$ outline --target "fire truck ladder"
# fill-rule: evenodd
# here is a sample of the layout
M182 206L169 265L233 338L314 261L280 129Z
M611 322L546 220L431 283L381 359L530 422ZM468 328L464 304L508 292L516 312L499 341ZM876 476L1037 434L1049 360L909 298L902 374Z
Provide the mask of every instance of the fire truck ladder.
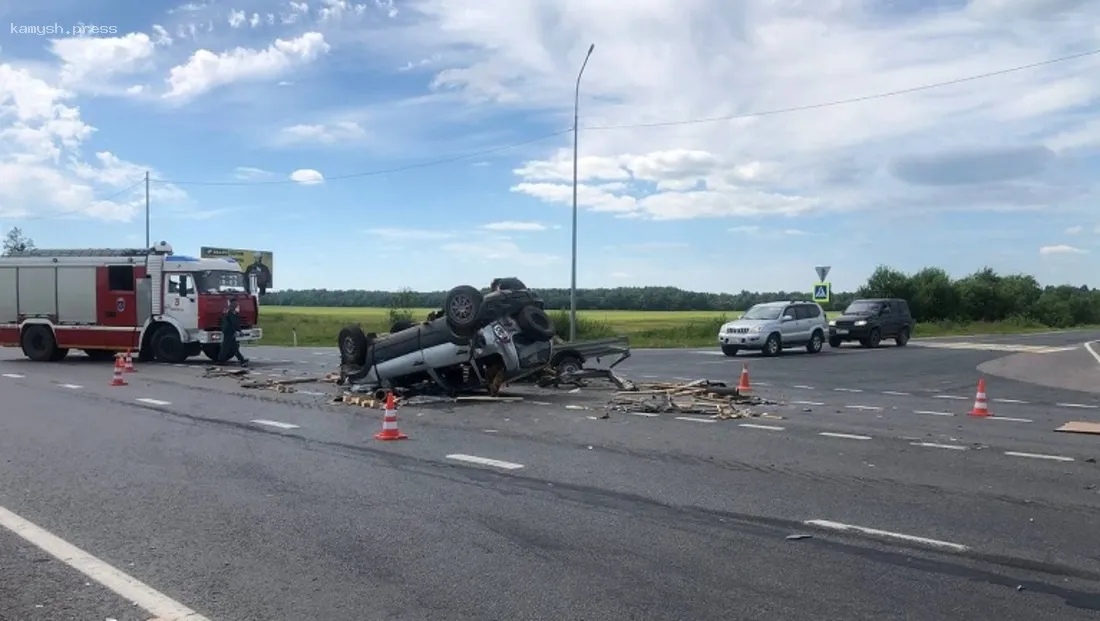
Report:
M12 253L11 256L35 257L143 257L160 254L153 249L115 249L103 248L101 249L38 249Z

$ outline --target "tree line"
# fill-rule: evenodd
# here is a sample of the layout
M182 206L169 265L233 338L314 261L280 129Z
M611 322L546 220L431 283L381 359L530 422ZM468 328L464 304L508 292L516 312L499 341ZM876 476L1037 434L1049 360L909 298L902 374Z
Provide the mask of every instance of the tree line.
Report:
M879 266L864 285L854 292L834 292L826 310L840 311L856 298L886 297L907 299L916 322L936 322L1017 321L1060 327L1100 323L1100 291L1084 286L1041 286L1033 276L1020 274L1000 275L989 267L954 280L942 268L928 267L910 275L886 266ZM695 292L672 287L620 287L610 288L577 289L578 310L681 311L702 311L737 312L763 302L810 298L809 292L794 291L722 293ZM263 298L264 305L399 308L437 308L442 306L446 292L342 290L312 289L271 292ZM534 287L549 309L569 309L569 289Z

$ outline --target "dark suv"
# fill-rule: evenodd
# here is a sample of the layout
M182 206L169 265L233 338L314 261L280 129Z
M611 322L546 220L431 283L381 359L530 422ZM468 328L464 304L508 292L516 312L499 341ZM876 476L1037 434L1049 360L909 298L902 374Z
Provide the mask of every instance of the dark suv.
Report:
M893 338L899 347L905 346L911 337L913 321L907 301L900 299L864 299L854 301L846 308L841 316L829 322L829 343L831 347L839 347L843 342L858 341L863 347L870 348L877 347L883 338Z

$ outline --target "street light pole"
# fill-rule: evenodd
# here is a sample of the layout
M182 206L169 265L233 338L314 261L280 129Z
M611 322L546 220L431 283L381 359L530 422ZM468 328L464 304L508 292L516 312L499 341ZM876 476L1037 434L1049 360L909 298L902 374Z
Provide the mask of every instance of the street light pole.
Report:
M594 50L594 42L589 48L576 79L574 115L573 134L573 169L572 192L572 248L570 302L570 320L569 341L576 341L576 301L577 279L577 226L578 206L577 202L578 184L578 137L579 115L579 91L581 78L588 61Z

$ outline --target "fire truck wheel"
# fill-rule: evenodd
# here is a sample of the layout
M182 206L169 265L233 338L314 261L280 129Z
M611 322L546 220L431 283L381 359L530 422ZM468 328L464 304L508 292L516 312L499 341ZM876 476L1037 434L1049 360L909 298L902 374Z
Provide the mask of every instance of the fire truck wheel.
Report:
M217 361L220 354L220 344L202 344L202 352L206 357L212 361Z
M65 359L70 352L70 348L55 348L53 354L49 359L52 362L59 362Z
M176 363L184 362L186 359L186 351L177 331L173 326L165 325L159 329L154 337L153 344L153 349L156 359L163 362Z
M50 327L39 325L31 325L24 330L21 341L22 350L29 359L38 362L49 362L56 354L57 347L55 339Z
M117 355L114 351L99 349L87 349L83 351L89 359L99 362L111 360Z

